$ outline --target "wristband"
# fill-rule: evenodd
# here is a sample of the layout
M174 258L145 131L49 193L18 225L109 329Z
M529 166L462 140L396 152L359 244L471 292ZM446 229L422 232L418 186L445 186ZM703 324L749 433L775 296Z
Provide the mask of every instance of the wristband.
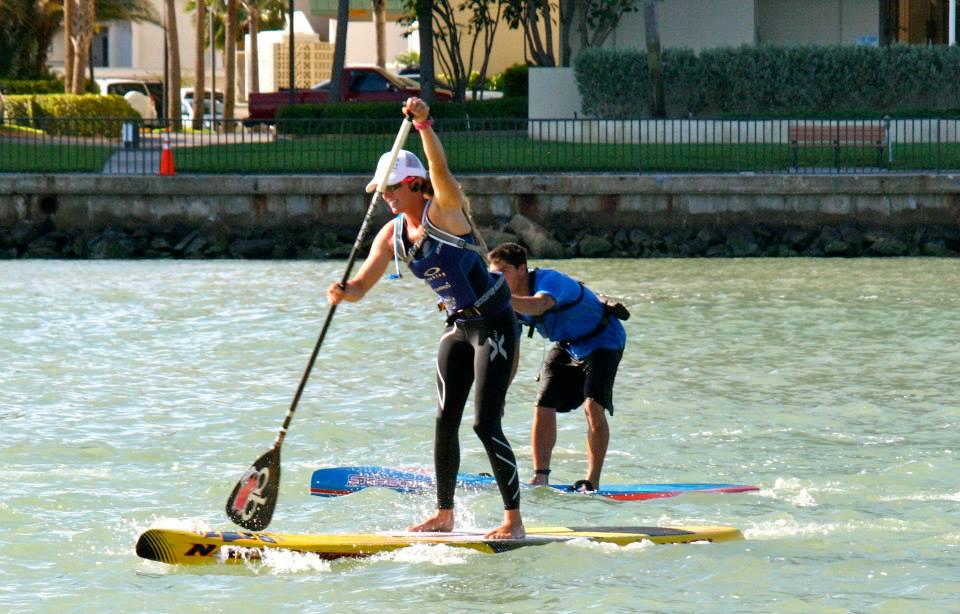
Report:
M412 122L413 126L418 132L428 128L432 127L434 121L430 118L422 121L417 121L415 120Z

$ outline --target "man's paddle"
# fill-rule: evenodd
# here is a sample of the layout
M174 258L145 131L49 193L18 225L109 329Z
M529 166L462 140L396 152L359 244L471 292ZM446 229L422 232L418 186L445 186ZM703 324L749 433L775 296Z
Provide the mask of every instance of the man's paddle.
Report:
M286 416L272 448L255 461L239 480L226 502L226 512L229 518L242 527L249 530L263 530L269 525L277 502L280 479L280 450L292 419L336 309L336 304L331 304L321 331ZM377 188L371 199L360 229L350 253L346 269L341 280L341 286L345 286L348 280L361 244L365 238L378 201L381 197L390 172L395 166L398 154L409 133L412 123L410 118L404 118L391 151L390 163L383 167L376 178Z

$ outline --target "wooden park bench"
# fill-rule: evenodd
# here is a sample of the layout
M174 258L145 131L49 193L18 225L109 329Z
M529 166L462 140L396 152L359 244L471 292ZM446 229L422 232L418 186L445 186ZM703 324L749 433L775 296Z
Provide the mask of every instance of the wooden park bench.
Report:
M877 166L883 166L883 154L886 143L886 131L884 127L879 125L859 124L797 124L788 126L788 137L791 154L791 164L793 168L798 168L798 152L800 147L815 147L832 146L834 150L834 166L839 169L840 165L840 151L842 146L874 147L877 152Z

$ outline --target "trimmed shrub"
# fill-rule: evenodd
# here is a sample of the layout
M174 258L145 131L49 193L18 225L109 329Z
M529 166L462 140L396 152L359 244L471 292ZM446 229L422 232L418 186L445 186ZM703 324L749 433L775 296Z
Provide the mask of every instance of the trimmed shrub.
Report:
M504 70L502 74L494 82L504 93L504 98L515 97L528 97L528 81L529 67L524 64L514 64Z
M60 95L11 96L5 97L5 116L16 123L41 130L52 135L119 137L123 120L141 121L139 114L133 110L123 97L113 95L103 96L90 94L80 95Z
M396 102L346 102L334 104L305 104L282 107L278 110L277 119L284 120L277 123L278 133L299 135L318 134L387 134L396 131L400 118L401 103ZM527 98L502 98L488 101L468 101L460 103L439 103L431 107L431 114L445 130L495 130L500 122L494 121L486 122L474 120L491 120L527 118Z
M35 102L35 96L9 95L4 97L4 114L5 118L31 119L39 114L38 108ZM30 122L28 122L16 122L25 125Z
M960 106L960 48L895 45L888 47L848 46L801 46L777 47L760 45L702 50L699 54L684 49L667 49L661 56L668 116L677 117L794 115L817 116L895 114L956 111ZM645 51L638 50L593 49L584 50L575 60L574 67L585 115L612 118L635 118L648 116L648 80Z

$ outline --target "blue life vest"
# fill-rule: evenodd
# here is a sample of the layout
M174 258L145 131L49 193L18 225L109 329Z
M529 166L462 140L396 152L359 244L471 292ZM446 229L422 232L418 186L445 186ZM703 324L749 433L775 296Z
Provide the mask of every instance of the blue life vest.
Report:
M472 232L461 236L450 233L439 228L430 221L427 212L432 200L424 208L421 221L425 231L423 236L416 244L410 245L405 232L405 221L401 213L394 222L394 246L395 258L404 261L415 276L426 281L430 287L441 299L448 315L452 316L466 309L484 306L484 315L492 315L504 310L510 301L499 300L504 296L509 298L509 291L500 291L506 286L502 275L489 273L483 255L485 250L478 245ZM480 313L474 313L462 319L475 319Z
M548 269L534 269L529 272L530 295L542 294L549 295L556 303L553 307L539 316L517 315L522 322L534 326L538 333L550 340L558 343L577 360L587 357L596 349L624 349L626 341L626 333L619 320L607 314L603 304L597 296L582 283L560 272Z

